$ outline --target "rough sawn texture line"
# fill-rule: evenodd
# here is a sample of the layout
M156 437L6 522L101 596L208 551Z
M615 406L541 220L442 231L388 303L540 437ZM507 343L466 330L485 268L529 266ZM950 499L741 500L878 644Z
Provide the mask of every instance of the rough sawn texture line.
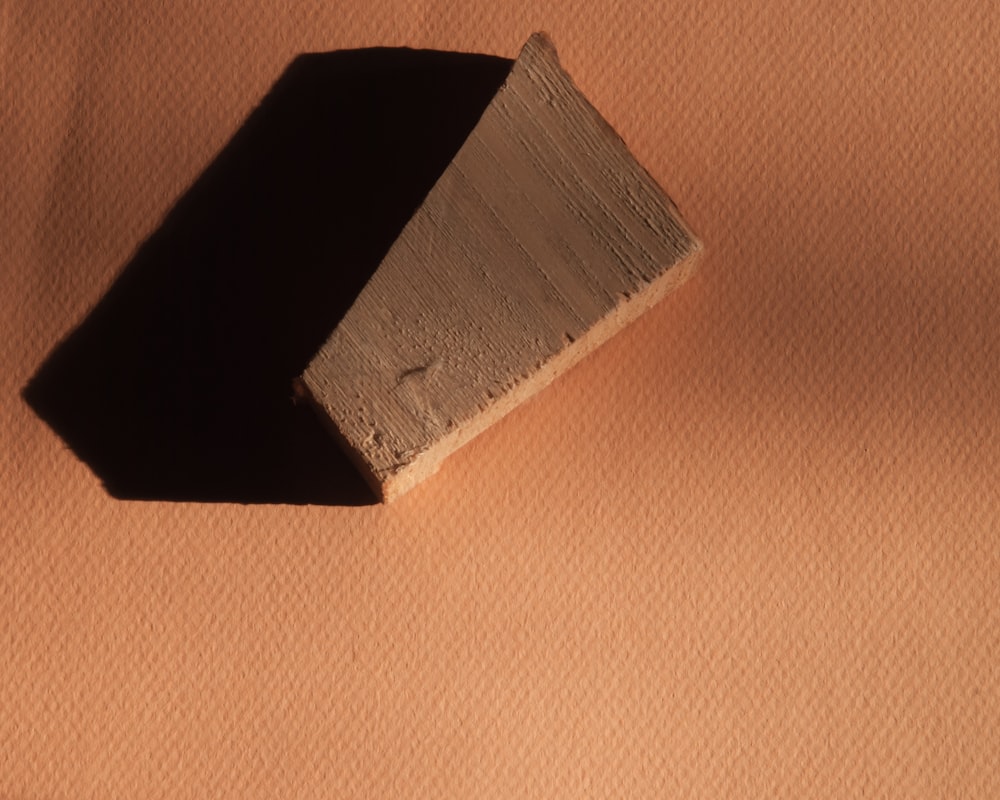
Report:
M699 244L664 193L633 158L619 137L587 102L560 67L553 46L543 34L532 36L472 133L391 248L379 268L301 378L298 389L314 403L336 437L382 500L395 498L437 470L443 459L539 390L651 306L690 273Z

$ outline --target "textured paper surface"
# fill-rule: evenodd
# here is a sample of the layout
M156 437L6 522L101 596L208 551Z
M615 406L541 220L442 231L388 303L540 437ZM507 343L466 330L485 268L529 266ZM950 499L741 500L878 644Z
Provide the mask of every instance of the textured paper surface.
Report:
M1000 795L1000 499L1000 225L1000 13L984 3L741 4L529 3L175 4L161 13L139 3L14 3L0 11L0 221L2 392L0 403L0 797L995 797ZM149 259L148 237L179 247L165 221L299 54L386 45L513 56L529 32L550 32L567 71L671 195L707 245L696 278L545 392L450 459L438 475L390 507L314 503L318 490L262 492L218 483L197 503L197 483L109 492L91 467L101 447L67 442L21 396L58 343L85 320L127 264ZM212 237L224 215L207 193L184 230ZM100 396L75 378L81 404Z

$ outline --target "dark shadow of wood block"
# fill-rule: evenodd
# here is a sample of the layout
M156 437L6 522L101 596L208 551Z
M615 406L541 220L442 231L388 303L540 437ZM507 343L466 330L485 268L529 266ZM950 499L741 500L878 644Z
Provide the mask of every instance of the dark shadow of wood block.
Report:
M453 160L385 256L376 272L298 382L379 497L391 501L437 470L443 459L524 401L649 308L689 275L700 246L672 203L561 69L553 46L538 33L527 42L508 77Z
M156 501L349 505L372 504L376 499L310 409L291 403L290 387L343 316L470 133L511 69L512 61L486 55L393 48L303 54L295 58L214 160L180 197L165 219L129 258L117 280L86 318L50 352L22 393L26 402L94 473L115 498ZM53 253L43 269L60 275L62 253Z

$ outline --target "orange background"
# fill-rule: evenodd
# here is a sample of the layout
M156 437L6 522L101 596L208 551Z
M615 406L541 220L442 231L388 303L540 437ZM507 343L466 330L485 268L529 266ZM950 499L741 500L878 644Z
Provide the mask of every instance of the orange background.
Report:
M739 3L525 2L173 3L163 12L143 3L10 1L0 13L2 64L0 371L0 799L115 797L1000 797L1000 273L1000 14L990 2ZM449 460L437 476L389 507L116 499L21 395L57 343L76 327L298 54L383 45L513 55L535 29L549 31L571 76L671 195L708 247L696 277L534 400Z

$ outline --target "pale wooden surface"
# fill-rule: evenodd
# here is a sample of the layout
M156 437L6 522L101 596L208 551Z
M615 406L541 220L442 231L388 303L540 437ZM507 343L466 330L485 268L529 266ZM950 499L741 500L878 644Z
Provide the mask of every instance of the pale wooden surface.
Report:
M581 95L559 64L553 45L538 33L527 42L508 77L468 139L383 260L381 266L302 376L301 386L327 419L333 432L383 500L391 500L434 472L446 456L499 419L652 305L688 275L700 245L663 192L633 158L622 141Z

